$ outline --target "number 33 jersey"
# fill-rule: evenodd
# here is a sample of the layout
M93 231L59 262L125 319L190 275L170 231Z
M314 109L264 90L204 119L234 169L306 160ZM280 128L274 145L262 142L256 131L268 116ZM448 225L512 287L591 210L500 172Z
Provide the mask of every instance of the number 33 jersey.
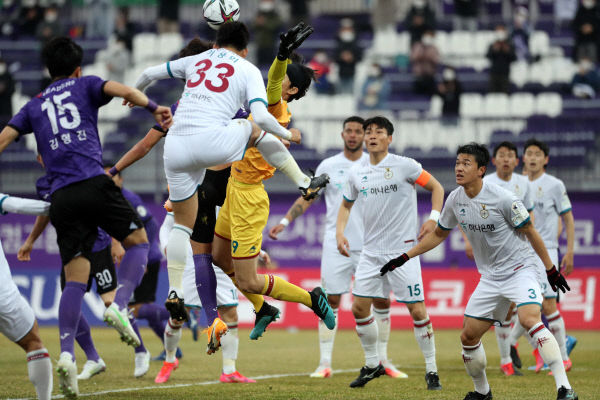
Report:
M169 131L169 135L196 135L207 129L217 126L226 126L242 105L249 105L253 102L261 100L267 107L266 92L263 79L259 69L251 63L233 52L223 48L209 50L200 54L171 61L166 64L167 71L171 77L178 78L185 80L185 85L174 120L174 124Z

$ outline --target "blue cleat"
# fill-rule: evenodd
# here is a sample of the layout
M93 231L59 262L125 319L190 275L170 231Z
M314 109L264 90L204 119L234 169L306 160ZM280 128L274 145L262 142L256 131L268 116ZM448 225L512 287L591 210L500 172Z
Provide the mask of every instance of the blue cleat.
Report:
M150 360L155 361L165 361L166 357L166 353L164 349L160 354L155 357L154 357ZM183 357L183 355L181 349L178 347L176 351L176 358L179 359Z
M261 308L258 313L256 313L255 325L251 332L249 336L251 340L256 340L262 336L266 329L268 325L276 320L280 317L280 310L266 302L264 302Z
M571 356L570 355L572 351L575 347L577 343L577 339L575 337L568 335L566 337L566 347L567 355Z
M333 311L328 303L326 294L321 287L316 287L309 293L311 297L312 304L311 308L318 317L323 320L326 326L329 330L333 330L336 325L336 320Z

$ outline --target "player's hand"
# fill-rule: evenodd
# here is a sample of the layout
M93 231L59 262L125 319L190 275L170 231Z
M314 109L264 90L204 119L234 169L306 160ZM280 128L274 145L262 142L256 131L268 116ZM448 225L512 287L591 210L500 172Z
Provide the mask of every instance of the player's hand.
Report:
M295 26L291 28L285 33L280 34L280 43L279 50L277 56L278 59L283 61L288 59L293 51L299 47L314 31L313 27L304 23L305 22L300 22Z
M167 199L164 204L164 207L167 212L173 212L173 207L172 202L168 199Z
M566 280L562 274L558 271L554 265L553 265L551 269L546 271L548 280L554 292L558 292L559 288L564 294L566 291L570 291L570 288Z
M299 129L295 128L292 128L288 130L292 133L292 136L289 140L289 141L294 143L299 144L301 143L301 133Z
M161 127L165 130L169 129L171 127L173 120L171 109L168 107L162 106L158 106L156 110L153 113L155 119Z
M409 259L408 255L404 252L402 255L387 262L380 270L380 275L382 276L391 271L405 264Z
M111 247L111 255L113 259L113 261L117 266L121 262L125 254L125 250L121 244L121 243L113 239Z
M26 242L19 248L17 255L17 259L20 261L29 261L31 260L30 255L33 248L33 244L28 241L24 241Z
M428 219L421 227L418 237L418 241L421 241L423 237L424 237L431 232L435 230L436 226L436 222L432 219Z
M564 273L564 276L568 276L572 273L574 266L574 256L572 252L571 253L567 252L564 256L562 260L560 265L561 269Z
M269 237L274 240L278 240L278 234L282 232L285 228L286 227L282 224L278 224L274 226L269 230Z
M281 139L282 142L287 149L289 149L291 145L290 141L289 141L285 139Z
M271 265L271 259L269 255L266 251L261 249L259 253L259 259L261 259L267 269L272 269L268 267Z
M342 236L337 238L337 246L338 250L342 255L346 257L350 257L350 253L349 252L350 249L348 241L345 236Z

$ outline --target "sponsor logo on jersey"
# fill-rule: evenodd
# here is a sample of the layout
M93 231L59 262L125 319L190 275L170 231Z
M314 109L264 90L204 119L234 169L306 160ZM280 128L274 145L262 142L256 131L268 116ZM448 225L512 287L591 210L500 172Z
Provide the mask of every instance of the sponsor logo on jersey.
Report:
M361 178L361 182L367 182L368 179L366 175Z

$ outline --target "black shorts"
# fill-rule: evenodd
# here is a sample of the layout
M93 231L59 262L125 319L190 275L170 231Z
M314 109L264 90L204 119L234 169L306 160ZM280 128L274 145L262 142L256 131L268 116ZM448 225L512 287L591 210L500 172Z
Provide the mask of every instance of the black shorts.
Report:
M160 266L160 261L152 263L148 264L146 271L139 285L134 292L132 301L128 304L145 303L154 303L157 287L159 270Z
M92 281L96 280L96 292L100 295L111 291L117 289L117 277L115 267L111 253L111 246L108 246L100 251L91 253L90 261L91 267L86 292L90 291L92 285ZM64 265L61 271L61 289L64 290L65 282L65 278Z
M63 266L79 255L91 260L92 248L97 236L97 228L100 227L118 241L122 241L135 230L144 227L136 212L122 194L120 190L109 177L104 174L57 189L52 195L50 210L50 219L57 232L57 240Z
M197 216L191 237L191 240L200 243L212 243L214 235L214 231L216 223L216 206L222 206L225 200L228 180L230 175L231 167L218 171L207 170L203 183L198 188L198 212Z

